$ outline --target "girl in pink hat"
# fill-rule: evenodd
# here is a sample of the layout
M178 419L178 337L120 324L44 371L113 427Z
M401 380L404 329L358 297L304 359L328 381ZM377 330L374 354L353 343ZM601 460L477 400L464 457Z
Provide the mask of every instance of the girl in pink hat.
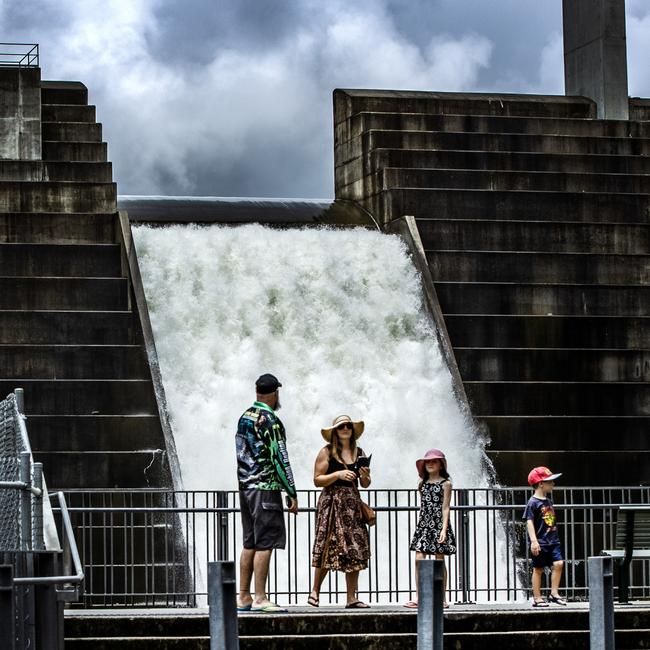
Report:
M418 488L421 495L421 505L415 532L409 549L416 552L416 594L418 589L417 578L417 562L432 555L439 560L456 553L456 543L450 520L450 505L452 490L452 483L447 468L447 463L444 453L437 449L430 449L424 456L416 461L416 466L420 479ZM418 608L417 595L415 599L407 602L405 606L409 608ZM447 572L445 568L444 586L446 591ZM444 607L449 606L445 600Z

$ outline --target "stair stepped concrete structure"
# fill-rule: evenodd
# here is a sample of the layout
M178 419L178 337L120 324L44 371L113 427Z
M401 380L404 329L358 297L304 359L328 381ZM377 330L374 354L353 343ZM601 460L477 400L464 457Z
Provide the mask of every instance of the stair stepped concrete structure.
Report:
M0 159L0 369L0 393L5 394L20 386L25 389L29 432L36 459L43 462L49 489L171 488L172 483L158 409L117 215L117 194L94 106L89 106L86 86L76 82L40 82L42 159ZM122 540L129 556L106 558L91 552L86 578L89 584L100 581L115 593L147 593L150 571L167 572L157 583L171 589L174 579L178 584L188 572L180 552L172 554L165 540L173 535L167 521L156 528L154 538L143 540L144 527L134 521L133 538ZM85 551L99 549L106 529L98 525L84 531ZM169 561L165 569L157 567L152 555L159 552Z
M342 609L325 607L316 612L294 607L289 614L264 615L246 614L239 617L240 650L345 650L354 647L382 650L415 650L417 641L416 635L417 615L397 607L375 607L369 612L349 613ZM589 644L588 610L585 606L580 609L548 610L542 613L533 612L526 603L526 609L482 610L480 606L454 607L445 616L445 646L463 650L482 650L486 648L501 648L511 650L533 647L543 650L558 648L566 650L584 650ZM207 614L198 612L139 612L107 615L105 611L96 614L68 612L65 622L66 647L85 650L160 648L193 649L210 647ZM650 620L647 608L616 612L616 640L618 648L635 649L650 648Z
M42 160L0 160L0 289L0 357L5 361L0 390L7 392L17 385L25 388L30 430L38 459L43 461L49 485L55 489L82 486L89 488L171 486L155 397L124 261L123 248L116 224L116 193L100 124L95 121L95 108L88 105L87 88L77 82L41 82ZM120 430L126 422L130 423L127 435Z
M565 471L564 483L573 485L636 484L650 483L650 302L650 112L647 100L630 100L630 120L598 120L594 101L579 97L462 94L386 91L338 90L334 93L336 198L358 202L388 228L403 215L414 215L467 397L476 420L487 428L491 441L488 451L502 484L524 484L529 467L542 464Z

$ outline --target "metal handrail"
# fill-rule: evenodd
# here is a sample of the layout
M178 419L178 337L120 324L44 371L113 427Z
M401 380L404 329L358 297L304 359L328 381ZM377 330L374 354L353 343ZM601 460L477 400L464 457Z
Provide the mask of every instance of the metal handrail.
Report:
M52 576L26 577L13 578L14 584L32 585L39 584L81 584L85 576L76 542L72 525L67 506L63 492L60 491L56 493L59 504L58 510L61 514L64 534L68 542L71 556L76 573L74 575Z
M26 51L0 51L0 66L25 67L38 67L40 58L39 53L39 44L29 43L17 43L5 42L0 44L0 47L17 47L29 47L30 49ZM2 57L12 57L7 59Z

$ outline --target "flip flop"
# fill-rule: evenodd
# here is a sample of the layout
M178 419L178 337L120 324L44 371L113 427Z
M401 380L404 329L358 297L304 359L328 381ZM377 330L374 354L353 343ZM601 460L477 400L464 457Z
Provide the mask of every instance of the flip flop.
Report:
M246 612L250 611L252 607L252 603L245 605L237 606L237 612Z
M412 609L417 609L418 607L418 602L411 600L404 604L404 607Z
M345 606L346 609L364 609L369 608L371 607L367 604L361 601L357 600L347 604Z
M272 603L268 603L268 604L261 606L256 607L252 606L250 611L257 613L286 613L289 611L285 608L281 607L276 604Z
M319 607L319 599L311 595L310 595L307 600L308 605L309 605L313 607Z
M533 600L532 607L542 608L546 608L550 606L549 605L548 602L542 600L538 601Z
M566 606L567 604L566 600L563 598L558 596L550 595L549 594L548 601L559 605Z

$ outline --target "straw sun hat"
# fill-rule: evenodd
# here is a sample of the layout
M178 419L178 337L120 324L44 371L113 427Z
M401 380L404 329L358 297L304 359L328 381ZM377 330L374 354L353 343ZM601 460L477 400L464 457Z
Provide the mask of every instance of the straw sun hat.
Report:
M353 427L353 432L356 440L362 435L364 428L364 421L353 422L351 418L347 415L338 415L333 421L331 427L321 429L321 433L324 439L329 443L331 442L332 431L342 424L347 423L351 423Z

